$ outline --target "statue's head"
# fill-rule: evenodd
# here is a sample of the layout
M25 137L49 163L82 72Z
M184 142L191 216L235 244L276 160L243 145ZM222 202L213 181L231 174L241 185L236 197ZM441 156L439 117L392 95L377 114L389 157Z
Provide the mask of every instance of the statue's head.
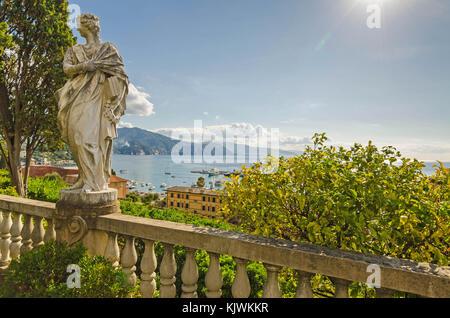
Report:
M81 36L82 36L86 38L88 32L98 36L100 32L100 21L98 17L94 15L90 14L81 14L77 19L77 28Z

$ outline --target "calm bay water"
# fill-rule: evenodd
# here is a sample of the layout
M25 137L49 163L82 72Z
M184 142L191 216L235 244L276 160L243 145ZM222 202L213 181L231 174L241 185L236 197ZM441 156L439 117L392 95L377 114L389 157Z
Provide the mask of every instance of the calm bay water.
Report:
M140 156L118 155L113 155L112 166L117 176L130 180L138 181L138 185L135 190L146 192L156 192L163 193L164 189L160 187L164 182L168 187L177 186L185 186L189 187L197 181L199 177L205 177L206 187L210 188L210 182L214 182L220 180L226 180L223 176L212 177L195 173L191 173L191 171L204 170L209 170L215 168L221 171L226 171L230 172L242 169L242 164L177 164L173 162L171 156ZM150 191L148 186L141 186L141 183L150 183L155 187L155 191ZM128 170L125 174L121 170Z
M177 164L172 161L171 156L140 156L114 155L112 161L113 168L116 172L117 176L130 180L134 180L139 183L135 190L146 192L151 192L148 186L141 186L141 183L151 183L155 188L154 192L164 193L164 189L160 187L164 182L168 187L175 186L185 186L189 187L196 182L199 177L203 176L206 182L206 186L209 187L210 183L219 180L226 180L222 177L209 177L206 175L191 173L191 171L202 170L209 170L215 168L221 171L226 171L230 172L242 169L242 164ZM434 170L433 166L437 163L426 163L424 170L426 174L430 175L434 174ZM448 162L443 165L450 167ZM127 172L121 172L121 170L127 170Z

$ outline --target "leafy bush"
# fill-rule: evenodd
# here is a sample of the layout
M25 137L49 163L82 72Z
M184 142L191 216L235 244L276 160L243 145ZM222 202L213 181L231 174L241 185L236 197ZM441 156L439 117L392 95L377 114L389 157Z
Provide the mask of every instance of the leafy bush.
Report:
M159 194L157 193L148 193L148 194L144 196L141 200L143 203L148 204L149 204L155 201L159 200Z
M56 203L59 198L59 190L69 187L63 180L60 175L56 173L48 174L47 175L43 177L33 178L29 179L28 184L28 198L41 201L52 202ZM18 196L15 188L11 186L11 181L8 170L0 170L0 194L12 196Z
M112 297L128 297L134 292L126 283L124 275L120 269L116 269L102 257L89 258L86 253L86 249L79 243L71 247L57 241L50 241L30 252L23 253L19 259L12 261L4 276L4 281L0 288L0 297L41 298L69 298L78 297L83 298ZM81 289L71 289L67 287L67 280L70 274L67 270L67 266L75 263L81 268Z
M450 240L450 171L441 164L436 167L436 174L430 178L422 172L424 165L420 161L403 158L394 147L385 147L380 150L371 143L364 147L358 143L349 149L326 146L326 134L315 134L313 147L308 147L302 155L289 158L280 157L278 161L278 170L271 174L263 173L271 166L259 162L249 169L245 167L225 184L223 204L221 214L228 220L239 219L244 232L276 238L309 243L370 254L385 255L444 265L449 265ZM326 276L316 275L311 281L315 297L328 297L334 294L334 287ZM294 296L297 283L294 271L285 268L279 276L283 296ZM374 291L363 284L354 283L350 287L350 296L355 297L374 297ZM397 296L404 297L404 293L397 293Z
M126 200L132 202L140 202L140 198L135 194L134 193L130 193L126 195Z
M450 211L448 201L450 191L448 171L443 172L430 179L422 171L423 163L405 158L393 147L385 147L379 151L371 142L367 147L357 144L349 149L325 146L327 136L315 134L314 139L314 148L308 146L304 154L291 158L279 158L279 170L272 174L263 173L261 163L241 171L243 177L235 176L225 184L225 194L222 214L227 218L239 218L244 230L253 234L302 242L307 242L328 247L380 255L385 255L448 266L450 235Z
M189 224L207 227L217 228L227 230L233 230L240 231L240 228L219 220L214 220L198 215L191 214L186 212L174 209L162 209L152 208L145 205L139 204L129 201L121 200L120 205L122 214L153 219L162 220L179 223Z
M58 182L60 184L64 184L62 177L56 172L52 173L50 173L45 175L43 178L44 181Z
M1 189L5 189L12 186L11 181L8 170L0 170L0 187Z
M41 201L53 202L56 203L59 199L59 191L68 187L66 183L62 179L59 174L49 174L44 177L33 178L28 181L28 198Z
M8 187L2 188L0 188L0 194L10 196L18 197L20 195L18 195L16 190L15 187L9 186Z

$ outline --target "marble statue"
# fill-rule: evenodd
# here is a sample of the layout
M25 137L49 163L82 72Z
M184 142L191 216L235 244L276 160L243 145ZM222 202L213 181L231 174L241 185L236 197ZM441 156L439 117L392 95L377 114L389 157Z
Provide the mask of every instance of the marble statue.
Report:
M84 193L98 192L108 190L111 173L111 164L113 141L117 136L117 124L125 112L129 81L124 69L124 63L117 49L113 44L101 41L99 36L100 30L99 18L90 14L84 14L77 18L77 28L81 36L86 39L86 45L74 45L66 53L64 61L64 71L69 77L68 83L56 93L59 108L58 123L63 139L69 146L79 170L79 176L78 180L71 189L80 191Z

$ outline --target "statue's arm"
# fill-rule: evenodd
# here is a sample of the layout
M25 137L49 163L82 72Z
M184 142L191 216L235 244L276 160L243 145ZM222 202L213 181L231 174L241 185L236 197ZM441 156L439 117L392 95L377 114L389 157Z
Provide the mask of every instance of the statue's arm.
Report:
M73 53L72 49L69 49L66 53L64 60L64 70L65 74L71 77L75 76L81 73L85 73L85 72L89 71L89 67L91 63L87 62L86 63L74 64L73 61Z

